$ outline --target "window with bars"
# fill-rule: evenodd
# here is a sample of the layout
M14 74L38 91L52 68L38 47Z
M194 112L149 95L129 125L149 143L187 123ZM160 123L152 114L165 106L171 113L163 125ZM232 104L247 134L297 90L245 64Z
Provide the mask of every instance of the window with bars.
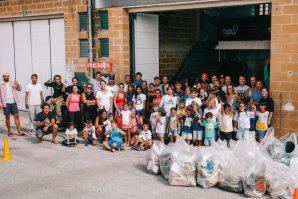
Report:
M108 11L100 11L99 14L100 26L100 30L108 30L109 26L108 19Z
M80 42L80 57L85 58L89 57L88 56L88 40L86 39L81 39Z
M88 21L87 17L87 13L79 13L79 24L80 32L84 32L87 31L87 19Z
M99 39L100 43L100 47L99 54L101 58L105 58L109 57L109 39L107 38L101 38L103 39Z
M270 15L271 13L271 8L270 4L260 4L259 7L259 14L260 16L265 15Z

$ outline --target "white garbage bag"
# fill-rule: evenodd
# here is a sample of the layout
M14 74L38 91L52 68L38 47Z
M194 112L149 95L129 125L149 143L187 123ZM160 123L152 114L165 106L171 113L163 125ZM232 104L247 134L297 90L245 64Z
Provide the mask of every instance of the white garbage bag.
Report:
M147 170L155 174L160 174L160 157L162 152L165 148L166 147L165 144L159 141L154 141L154 142L150 150L148 150L146 154Z

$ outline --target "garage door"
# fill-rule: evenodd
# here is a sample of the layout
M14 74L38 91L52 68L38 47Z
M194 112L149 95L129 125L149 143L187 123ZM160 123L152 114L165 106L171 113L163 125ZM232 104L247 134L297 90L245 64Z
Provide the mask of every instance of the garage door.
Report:
M65 62L64 35L64 19L47 19L45 20L25 21L0 23L0 69L1 75L5 70L11 73L11 80L17 80L22 85L23 89L19 94L21 101L19 105L20 110L25 110L24 98L26 85L31 82L30 78L32 74L36 73L39 77L39 82L43 84L47 80L56 74L60 74L62 77L66 77ZM51 95L52 91L51 89L44 86L44 96Z

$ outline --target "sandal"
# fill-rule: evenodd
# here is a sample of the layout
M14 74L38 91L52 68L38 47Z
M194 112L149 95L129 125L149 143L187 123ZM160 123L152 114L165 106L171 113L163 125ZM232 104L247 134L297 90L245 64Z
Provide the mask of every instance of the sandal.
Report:
M58 144L58 141L54 140L52 140L51 143L56 144Z
M8 133L8 137L13 137L13 133Z
M22 136L26 137L28 135L24 133L20 133L22 134L17 134L17 136Z

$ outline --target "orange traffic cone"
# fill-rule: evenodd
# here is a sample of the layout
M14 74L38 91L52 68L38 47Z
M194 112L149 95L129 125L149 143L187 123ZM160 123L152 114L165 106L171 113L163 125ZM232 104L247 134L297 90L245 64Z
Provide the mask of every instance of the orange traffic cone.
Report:
M9 139L5 138L4 143L4 150L3 155L1 159L4 160L12 160L13 158L11 156L9 147L8 140Z
M294 190L294 194L293 199L298 199L298 188L297 186Z

